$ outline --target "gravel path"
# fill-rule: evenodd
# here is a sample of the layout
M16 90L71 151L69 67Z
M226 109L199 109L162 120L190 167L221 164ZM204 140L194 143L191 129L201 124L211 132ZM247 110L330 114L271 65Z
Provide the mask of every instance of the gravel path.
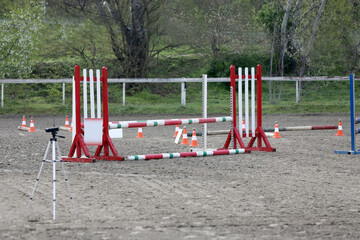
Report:
M343 118L344 137L335 137L336 130L287 132L281 132L282 139L269 139L272 146L278 150L274 153L258 152L230 156L114 162L99 161L93 164L75 163L64 163L78 213L78 217L74 217L61 171L57 171L57 220L52 222L52 164L46 164L36 191L29 216L25 217L25 211L50 135L43 130L47 127L64 124L64 117L52 116L35 117L35 134L17 130L17 126L21 125L22 116L1 116L0 121L0 239L176 239L360 239L360 202L359 198L360 168L360 156L336 155L333 150L350 150L349 115L268 115L264 117L264 127L272 127L276 120L280 126L335 125ZM145 139L136 139L137 129L124 129L125 139L113 140L120 155L189 151L188 147L173 144L174 126L143 128ZM111 116L110 121L169 118L174 118L182 116L157 116ZM68 153L71 142L71 133L61 132L67 138L58 140L64 156ZM224 144L226 135L209 136L209 147L220 147ZM210 130L229 129L229 123L208 124Z

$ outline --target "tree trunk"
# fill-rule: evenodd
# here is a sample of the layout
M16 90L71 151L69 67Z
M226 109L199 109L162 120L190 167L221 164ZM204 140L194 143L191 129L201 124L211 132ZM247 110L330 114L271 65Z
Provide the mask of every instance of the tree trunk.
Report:
M278 6L277 9L277 13L276 18L274 22L273 30L272 43L271 49L270 64L270 77L272 77L273 63L275 48L276 39L277 29L277 24L279 16L278 11ZM269 100L270 104L275 104L275 96L276 82L275 80L273 84L272 81L269 81ZM272 94L272 86L274 90L274 94Z
M306 50L305 54L302 57L301 55L301 60L300 77L303 77L305 74L306 67L307 61L315 39L319 24L320 20L324 10L326 3L327 0L322 0L318 13L313 26L312 34L309 40ZM299 84L299 101L300 101L302 93L302 91L305 86L303 81L300 81Z
M301 77L303 77L305 74L306 67L306 63L313 45L316 35L321 17L324 10L325 6L327 0L322 0L318 13L313 26L312 34L309 40L307 48L305 53L302 57L301 61L300 76Z
M131 6L132 26L129 34L126 35L129 49L130 59L131 63L130 64L130 70L132 77L138 78L145 76L146 64L148 50L147 49L147 43L146 30L144 24L144 18L145 8L144 4L142 0L131 0Z
M127 77L136 78L144 77L146 73L148 50L148 42L144 20L146 8L145 4L143 0L130 0L131 14L131 26L126 25L124 18L119 9L115 9L114 6L109 3L111 1L98 1L97 4L99 12L108 30L110 37L114 54L120 63L124 66L125 74ZM106 7L109 13L110 17L105 13L104 6ZM123 41L119 36L119 30L121 30ZM116 25L115 25L109 19L115 20Z
M288 42L287 29L288 22L291 10L292 0L288 0L285 12L282 23L281 28L281 40L280 59L280 76L283 76L284 74L284 62L285 54Z
M217 43L217 37L214 35L213 35L211 40L211 44L212 56L211 66L210 66L212 70L215 70L216 68L216 63L219 58L219 50L220 50Z

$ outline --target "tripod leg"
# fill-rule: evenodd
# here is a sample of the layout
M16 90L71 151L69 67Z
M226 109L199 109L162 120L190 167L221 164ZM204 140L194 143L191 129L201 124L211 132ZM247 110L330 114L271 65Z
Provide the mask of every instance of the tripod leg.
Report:
M73 199L71 194L70 187L68 180L68 179L64 166L61 156L60 148L58 142L56 142L57 146L56 146L58 151L59 159L62 169L62 170L65 180L68 191L69 197L72 204L73 210L76 217L77 215L77 213Z
M53 171L53 220L57 219L56 218L56 151L55 146L56 139L52 139L52 153Z
M30 207L33 197L34 196L37 185L37 184L39 181L40 177L44 164L45 163L48 152L51 142L49 141L47 148L44 155L40 169L37 177L35 183L30 199L26 210L26 216L28 216L28 211Z

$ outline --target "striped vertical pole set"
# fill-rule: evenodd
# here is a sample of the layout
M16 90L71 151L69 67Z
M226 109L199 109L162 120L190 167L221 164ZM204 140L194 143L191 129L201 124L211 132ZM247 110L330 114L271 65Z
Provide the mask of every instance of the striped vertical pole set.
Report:
M65 161L76 162L93 162L100 159L121 161L126 158L119 156L109 135L109 129L149 127L192 124L203 124L203 132L207 132L207 123L226 122L233 122L227 138L223 147L217 150L209 151L206 148L206 135L204 141L204 145L202 151L190 152L141 155L127 156L128 160L171 158L180 157L197 157L204 156L236 154L254 151L264 151L273 152L276 150L271 147L262 127L261 76L261 66L257 65L257 74L253 67L249 76L247 67L244 74L242 76L242 69L239 67L239 74L235 75L235 66L232 64L230 77L231 85L231 116L207 118L207 76L203 74L203 118L156 120L109 122L107 80L107 68L103 66L102 73L102 77L100 77L100 71L96 70L96 77L93 76L93 71L89 70L89 77L87 77L87 71L83 69L83 76L80 76L80 66L75 66L75 75L73 85L73 120L75 132L73 130L73 142L68 157L62 159ZM90 88L90 108L91 115L90 119L102 121L102 140L95 145L99 145L94 155L90 155L87 144L84 140L84 134L88 117L87 99L88 95L87 86L89 81ZM251 80L251 125L252 129L251 139L246 147L242 139L243 136L249 136L249 125L245 125L247 126L244 134L241 127L239 132L237 125L236 98L236 81L238 78L239 104L239 122L241 125L243 102L242 104L243 95L245 100L245 114L246 124L249 124L249 77ZM81 81L83 84L83 100L84 124L82 124L81 109ZM257 125L255 129L255 79L257 82L256 94L257 96ZM95 118L94 81L97 85L97 115ZM102 82L102 111L103 115L101 119L101 101L100 82ZM245 85L245 95L242 94L243 86L243 78ZM109 147L113 154L110 155ZM254 145L257 139L257 146Z
M233 114L232 129L229 133L223 149L227 149L229 146L232 139L233 141L234 148L236 148L238 142L240 146L248 151L262 151L273 152L277 149L272 148L266 136L262 126L262 93L261 70L261 65L258 65L256 75L253 67L251 70L251 75L248 74L248 68L245 68L245 75L242 75L242 68L238 68L238 75L235 74L235 65L231 65L230 70L230 77L233 100L232 103ZM243 93L242 95L243 85L242 81L244 78L245 89L244 100L245 104L245 133L248 138L249 136L249 122L250 124L249 115L249 76L251 79L251 121L252 131L251 138L247 146L244 145L242 138L243 137L241 124L243 115ZM239 108L239 128L237 128L236 111L236 79L238 79ZM256 121L257 125L255 130L255 78L257 83L256 91L257 117ZM254 145L257 139L257 145ZM262 146L264 142L265 146Z
M96 78L93 74L93 70L89 70L89 76L88 78L86 69L83 70L83 76L80 76L80 67L78 64L75 68L75 73L73 85L73 121L74 125L73 136L73 140L68 157L63 158L64 161L75 162L93 162L97 159L112 160L116 160L120 161L124 159L124 157L119 156L109 135L108 99L107 78L107 67L102 67L102 77L100 77L100 70L96 70ZM89 82L90 88L90 108L91 115L90 119L94 119L101 120L103 125L102 128L102 139L101 144L99 144L94 155L91 155L84 140L84 130L82 129L81 104L81 82L83 82L83 104L84 120L88 118L88 111L87 104L88 106L87 96L88 98L87 82ZM95 106L94 81L97 85L97 119L95 116ZM100 84L102 81L102 108L103 118L101 118L101 89ZM110 155L109 147L110 149L113 155ZM103 149L103 155L101 153Z

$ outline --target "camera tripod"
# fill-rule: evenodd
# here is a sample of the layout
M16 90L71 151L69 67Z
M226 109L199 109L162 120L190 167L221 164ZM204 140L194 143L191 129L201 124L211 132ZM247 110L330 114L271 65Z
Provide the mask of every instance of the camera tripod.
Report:
M56 135L59 130L58 126L51 128L46 128L45 131L51 133L52 137L49 142L42 161L38 175L36 179L34 188L31 195L27 208L26 212L27 214L34 196L37 185L39 181L42 170L45 162L52 162L53 164L53 220L57 219L56 218L56 163L58 162L61 164L62 170L65 180L68 191L69 196L71 201L75 216L76 216L77 213L75 207L72 197L68 180L63 163L61 156L59 145L56 137L62 138L66 138L64 136ZM51 145L52 147L52 159L50 160L46 159ZM56 152L57 154L59 156L56 156Z

